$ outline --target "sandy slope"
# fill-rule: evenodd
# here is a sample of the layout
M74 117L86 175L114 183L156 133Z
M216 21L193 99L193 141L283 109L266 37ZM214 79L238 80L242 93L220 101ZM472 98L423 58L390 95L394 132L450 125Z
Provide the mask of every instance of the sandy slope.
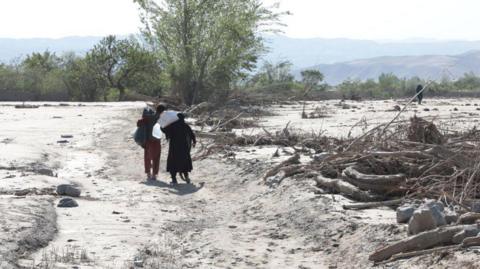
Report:
M142 150L131 141L131 133L143 103L124 103L120 104L98 104L86 106L59 106L20 111L10 107L0 106L0 118L4 123L0 132L0 166L9 169L0 169L0 241L1 268L14 267L17 260L25 267L52 268L129 268L135 265L142 265L147 268L372 268L367 256L378 246L405 236L405 227L395 225L394 210L386 209L355 211L344 211L340 205L350 202L341 196L324 194L316 188L311 180L299 177L285 179L278 187L268 187L260 179L264 170L292 154L290 148L280 149L280 158L272 158L275 147L236 148L236 156L215 155L194 163L193 185L182 184L176 188L169 187L167 173L162 173L158 182L147 182L142 172ZM344 135L363 113L334 109L333 115L345 115L339 119L301 120L298 105L271 108L285 117L267 117L263 123L268 129L282 128L289 121L295 122L295 127L309 131L315 129L337 130L336 135ZM440 268L450 268L453 261L467 265L472 263L471 253L457 254L447 260L429 256L377 267L382 268L428 268L433 264ZM59 198L52 195L54 186L66 182L79 185L83 192L78 208L62 209L53 207ZM465 125L476 122L474 100L468 100L471 106L451 101L437 101L436 107L447 118L457 113L465 113L457 123ZM394 102L359 102L360 111L367 113L370 107L376 107L383 119L388 119L395 112L386 112ZM56 142L65 134L73 135L64 145ZM29 189L27 196L14 196L15 191ZM25 246L39 249L30 255ZM449 111L457 106L469 112ZM166 156L162 156L161 166L164 170ZM45 170L52 171L54 175L46 175ZM59 230L51 242L55 229Z
M83 145L70 154L69 161L58 175L66 175L82 187L88 198L79 200L80 208L58 210L58 234L48 247L37 252L33 257L37 265L44 256L52 257L51 252L58 252L64 249L76 249L78 257L84 252L86 257L73 259L73 264L80 264L94 268L125 268L137 261L143 261L145 266L153 268L178 268L185 266L192 268L231 268L274 267L279 266L317 268L323 263L321 256L304 243L296 232L291 234L277 225L275 208L288 209L288 203L279 200L271 208L258 208L259 200L267 193L273 193L268 188L259 184L255 173L246 172L233 162L214 158L195 163L196 170L193 174L194 185L181 184L178 188L172 188L164 182L168 180L166 174L162 174L158 183L145 182L141 164L141 150L131 141L130 130L137 114L126 111L113 118L113 124L108 127L118 135L95 139L91 146ZM60 262L57 266L69 264ZM264 216L266 210L270 216Z

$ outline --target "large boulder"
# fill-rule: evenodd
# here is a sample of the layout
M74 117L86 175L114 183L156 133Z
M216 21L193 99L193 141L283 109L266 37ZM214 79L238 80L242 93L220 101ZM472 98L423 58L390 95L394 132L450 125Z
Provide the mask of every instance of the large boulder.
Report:
M437 222L436 222L434 214L430 208L423 206L415 210L415 211L408 224L408 234L413 235L417 234L424 231L435 229L437 226Z
M444 207L442 203L434 201L429 201L431 202L428 202L424 205L426 206L431 210L434 217L435 218L436 226L437 227L443 226L447 224L447 222L445 218L444 209Z
M434 229L438 227L446 225L447 221L445 216L443 203L433 200L428 200L417 209L415 211L409 221L408 233L413 235L421 232Z
M397 208L396 213L397 222L400 223L408 223L413 214L415 210L415 207L411 205L407 204L406 204Z
M65 196L75 197L79 197L81 193L80 189L79 189L73 185L65 184L63 184L58 186L56 191L58 195Z
M74 199L70 198L64 198L60 200L58 205L56 206L58 207L65 208L78 207L78 204Z

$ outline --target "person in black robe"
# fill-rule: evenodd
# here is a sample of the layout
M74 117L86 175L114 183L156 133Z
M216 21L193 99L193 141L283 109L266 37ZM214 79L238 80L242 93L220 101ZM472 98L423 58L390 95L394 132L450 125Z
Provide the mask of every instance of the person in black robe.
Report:
M418 104L421 105L423 98L423 86L420 84L419 84L416 89L416 94L418 94L417 96L418 100Z
M167 172L171 173L172 185L178 184L176 176L179 172L182 178L188 183L191 183L188 174L193 169L192 160L190 152L192 147L195 147L196 143L196 138L194 133L190 126L185 122L183 114L178 113L178 120L161 129L164 133L166 138L169 142L169 150L167 160ZM157 107L157 113L160 114L166 109L164 107L159 109Z

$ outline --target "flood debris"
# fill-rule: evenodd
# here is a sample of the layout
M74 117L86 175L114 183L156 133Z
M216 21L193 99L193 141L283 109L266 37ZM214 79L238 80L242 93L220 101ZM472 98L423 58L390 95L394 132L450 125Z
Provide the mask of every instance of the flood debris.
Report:
M444 250L452 250L480 244L480 240L472 240L478 233L477 223L480 219L480 214L470 212L476 205L480 183L480 132L474 129L464 132L444 132L432 122L416 116L407 121L402 121L379 125L360 137L348 139L335 139L319 135L296 133L288 124L281 130L274 133L264 130L258 134L252 135L213 132L210 137L215 140L216 150L231 150L231 146L248 146L273 145L294 148L294 155L266 171L263 176L264 184L273 187L278 186L286 178L295 176L313 179L316 184L325 193L340 194L358 203L343 205L345 210L356 210L388 206L397 208L396 214L398 223L408 225L406 239L382 247L370 255L370 260L376 262L389 261L422 255L434 252L436 248ZM299 162L301 154L310 155L311 160L307 162Z
M13 106L17 109L36 109L40 107L38 105L34 105L28 104L22 103L24 104L18 105Z

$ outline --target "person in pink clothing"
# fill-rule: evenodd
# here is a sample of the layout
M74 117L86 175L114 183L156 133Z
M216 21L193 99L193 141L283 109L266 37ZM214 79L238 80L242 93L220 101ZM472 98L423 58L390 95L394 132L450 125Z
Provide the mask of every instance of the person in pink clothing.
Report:
M160 159L161 153L161 145L160 140L152 136L153 127L157 120L156 114L149 113L149 109L144 109L141 119L137 121L137 127L141 127L145 128L145 143L143 144L144 152L144 164L145 172L147 175L147 180L156 180L159 172Z

